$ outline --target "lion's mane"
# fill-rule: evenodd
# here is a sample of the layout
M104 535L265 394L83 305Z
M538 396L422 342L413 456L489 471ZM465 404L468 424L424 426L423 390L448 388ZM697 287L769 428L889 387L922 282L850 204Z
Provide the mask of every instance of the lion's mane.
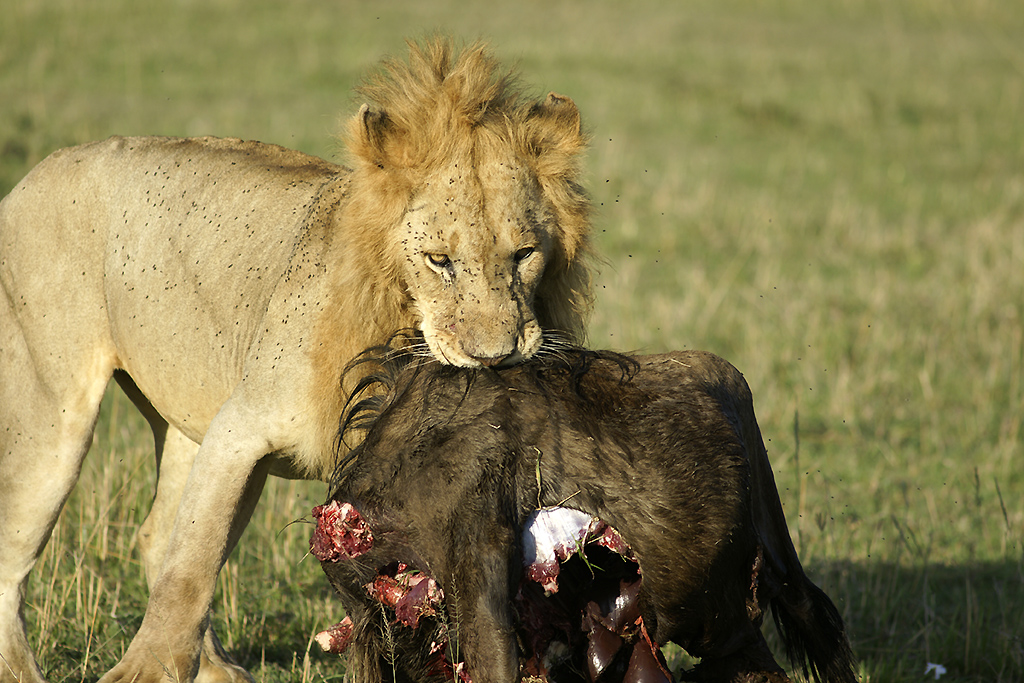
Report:
M366 78L357 91L367 100L360 115L351 118L342 134L354 171L346 224L366 226L359 238L362 265L386 262L381 236L403 216L411 191L442 164L468 148L509 147L531 168L553 209L558 227L556 247L535 295L534 309L543 328L562 332L573 342L582 343L592 303L590 268L590 202L580 183L582 153L589 141L581 129L578 109L565 98L552 94L542 104L525 96L515 71L504 69L481 42L456 51L450 39L434 38L421 44L409 41L409 60L385 59L379 69ZM399 286L396 280L390 283L380 281L389 274L378 271L366 274L383 290Z

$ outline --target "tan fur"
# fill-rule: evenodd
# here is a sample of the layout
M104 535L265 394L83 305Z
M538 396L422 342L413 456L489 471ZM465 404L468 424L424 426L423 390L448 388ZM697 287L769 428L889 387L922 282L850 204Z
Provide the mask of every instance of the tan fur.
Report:
M0 205L0 554L0 681L40 681L19 614L24 583L79 472L106 384L114 374L153 426L161 475L153 511L140 531L140 545L152 591L145 620L121 662L103 681L164 679L241 680L246 674L226 660L206 622L218 570L248 520L268 473L319 478L330 475L332 441L346 395L338 380L354 355L403 328L421 329L429 352L443 362L471 367L513 361L537 352L543 328L580 342L590 302L588 273L588 204L578 182L580 154L585 143L576 106L562 95L531 102L480 44L456 53L449 40L410 45L409 61L389 60L359 91L369 101L346 127L351 170L277 146L223 139L117 138L56 152L30 173Z

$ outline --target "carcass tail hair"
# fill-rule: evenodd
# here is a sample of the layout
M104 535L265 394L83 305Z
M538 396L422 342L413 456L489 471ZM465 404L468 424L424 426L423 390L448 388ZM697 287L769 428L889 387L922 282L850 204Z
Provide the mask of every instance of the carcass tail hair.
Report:
M772 603L772 615L785 646L787 656L794 667L800 666L805 677L811 676L819 683L856 683L855 662L840 614L828 596L801 572L783 591Z

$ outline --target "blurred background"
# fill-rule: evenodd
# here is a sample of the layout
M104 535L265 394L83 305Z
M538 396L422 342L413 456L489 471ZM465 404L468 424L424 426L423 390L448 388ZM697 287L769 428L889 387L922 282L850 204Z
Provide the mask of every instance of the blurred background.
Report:
M701 347L726 357L748 377L794 539L810 575L834 598L848 623L865 681L921 681L929 662L945 667L944 681L1024 681L1024 158L1024 4L1011 0L690 0L521 0L517 2L268 0L0 0L0 196L56 148L114 135L220 135L277 143L345 163L334 133L360 107L351 87L385 55L404 55L406 39L441 31L466 41L484 38L503 61L515 65L538 98L553 90L576 100L593 140L587 164L600 263L590 345L629 352ZM26 614L41 663L52 681L95 679L120 656L145 611L145 583L132 544L153 492L151 438L129 403L112 390L82 480L33 579ZM297 521L325 496L324 485L278 482L269 487L250 529L222 576L216 616L223 641L258 680L341 680L345 663L309 648L311 634L342 617L317 564L304 556L310 528Z

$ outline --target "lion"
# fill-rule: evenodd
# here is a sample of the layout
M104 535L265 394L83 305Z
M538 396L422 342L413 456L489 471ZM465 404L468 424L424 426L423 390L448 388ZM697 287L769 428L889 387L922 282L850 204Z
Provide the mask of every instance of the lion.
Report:
M404 328L419 330L418 351L451 366L482 367L513 363L536 354L546 336L581 340L590 303L588 200L579 180L586 141L577 107L568 96L526 97L518 79L479 42L458 51L448 38L409 43L408 60L389 59L357 90L367 101L344 130L351 168L277 146L235 139L115 138L57 151L38 165L0 204L0 567L0 682L43 680L27 641L21 610L26 581L75 482L89 445L106 385L113 376L152 425L159 478L154 503L138 537L151 595L142 624L120 662L101 680L146 683L165 680L252 680L223 653L208 620L218 572L246 525L268 474L326 480L331 474L334 436L351 385L339 383L343 368L360 352Z

